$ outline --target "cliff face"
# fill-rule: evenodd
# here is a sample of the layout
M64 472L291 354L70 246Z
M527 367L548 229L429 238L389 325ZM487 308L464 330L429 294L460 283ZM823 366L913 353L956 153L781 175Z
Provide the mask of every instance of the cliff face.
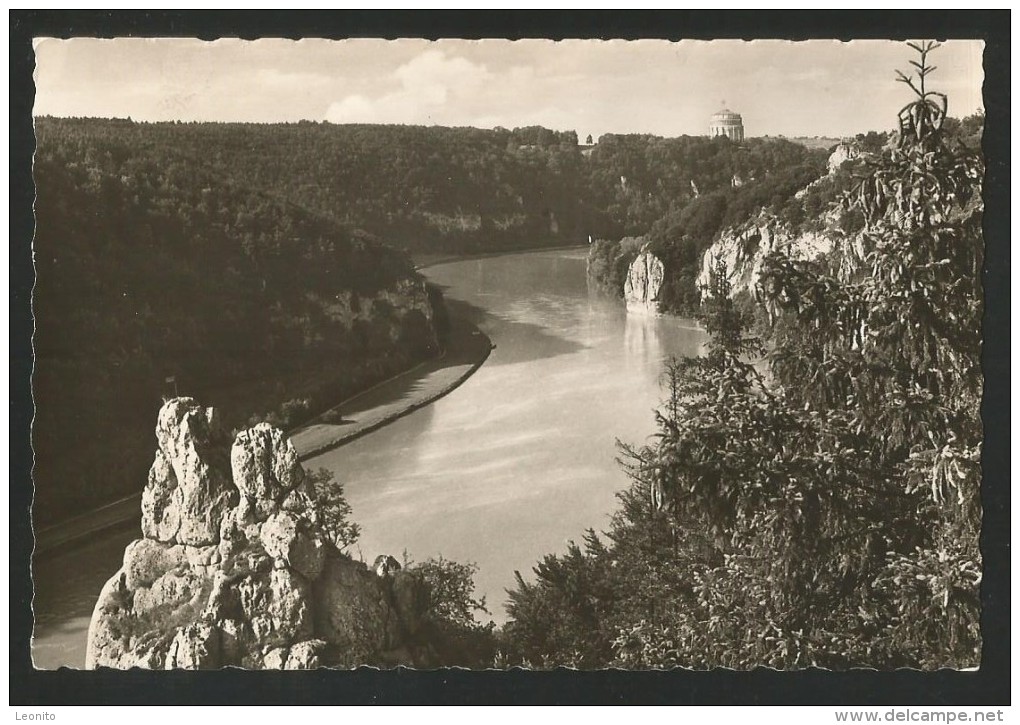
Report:
M705 253L696 283L699 289L708 288L711 278L711 272L716 261L720 260L725 263L731 288L731 296L743 291L753 292L759 281L763 262L772 253L781 250L792 259L813 259L831 251L833 243L831 238L820 232L806 232L796 235L771 215L763 213L748 223L738 228L726 230L720 237Z
M795 231L778 219L770 210L766 209L744 224L724 231L704 254L696 284L700 290L709 287L712 270L717 260L726 264L732 296L742 291L753 292L760 279L762 265L766 257L780 250L791 259L802 260L814 259L831 251L835 240L824 231ZM843 163L860 157L860 150L852 144L840 143L828 159L829 176L837 172ZM795 198L801 198L814 187L827 183L828 177L823 176L797 193ZM818 226L828 229L834 220L824 212Z
M216 668L230 665L252 668L297 669L327 666L426 664L430 652L420 635L429 596L423 584L390 557L381 557L375 571L341 553L317 504L320 496L298 461L295 450L281 431L264 423L239 433L229 447L212 408L203 408L190 398L176 398L165 403L159 413L156 434L158 446L142 499L142 537L126 547L122 566L103 587L90 624L86 660L87 668Z
M830 155L827 163L828 167L829 173L835 172L844 162L858 158L860 155L860 149L854 144L846 142L841 142Z
M629 309L650 312L657 312L659 296L665 275L665 270L662 261L649 251L642 251L630 266L624 285L624 297Z

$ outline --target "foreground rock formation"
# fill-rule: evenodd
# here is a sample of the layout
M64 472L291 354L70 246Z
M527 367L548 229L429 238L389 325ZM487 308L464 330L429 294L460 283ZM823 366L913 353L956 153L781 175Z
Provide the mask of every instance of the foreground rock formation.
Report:
M203 668L226 667L302 669L323 666L427 664L430 647L421 634L429 596L424 584L390 557L380 557L373 570L341 553L318 504L321 494L306 475L291 444L281 431L263 423L238 434L232 445L220 428L215 411L187 398L175 398L162 405L156 428L158 446L142 499L142 537L126 547L122 567L103 587L89 627L86 667Z
M665 275L664 265L660 259L650 252L642 251L630 266L624 285L624 297L629 309L652 312L657 312L659 296Z

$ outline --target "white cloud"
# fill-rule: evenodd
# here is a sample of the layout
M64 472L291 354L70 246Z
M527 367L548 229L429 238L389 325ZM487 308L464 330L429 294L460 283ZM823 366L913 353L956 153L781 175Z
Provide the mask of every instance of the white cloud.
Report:
M372 102L362 94L353 94L331 104L325 114L326 120L336 123L420 123L425 117L433 123L448 122L451 105L471 101L471 96L493 82L493 74L483 65L474 63L462 57L451 57L441 50L429 49L396 69L391 76L400 85L397 89L382 95Z
M362 95L356 94L346 97L341 101L331 104L326 114L326 120L337 123L353 123L372 122L371 120L377 113L377 104L370 101Z
M448 57L443 51L431 48L398 68L394 74L402 83L406 90L440 87L444 89L451 88L470 89L484 85L493 76L484 65L474 63L462 57Z

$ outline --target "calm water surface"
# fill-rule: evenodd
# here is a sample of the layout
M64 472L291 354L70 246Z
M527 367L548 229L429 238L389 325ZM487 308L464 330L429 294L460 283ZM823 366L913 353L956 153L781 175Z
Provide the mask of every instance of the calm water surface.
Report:
M587 528L604 529L616 504L615 494L628 483L615 461L617 439L640 444L655 430L652 412L661 399L659 380L663 360L670 355L687 356L701 353L706 336L689 321L630 313L619 302L587 292L583 249L511 255L445 264L426 269L427 277L443 287L452 310L470 317L497 344L487 362L454 393L365 437L306 462L306 468L329 468L343 484L363 536L353 554L371 562L379 552L400 556L406 550L415 561L438 555L479 564L476 582L497 622L504 621L505 588L512 586L514 570L530 575L532 565L546 553L562 551L569 539L579 539ZM50 561L37 572L35 659L38 667L83 666L85 629L99 588L116 569L131 533L114 535Z
M429 278L441 286L455 311L469 314L497 345L485 365L451 395L369 436L307 462L308 466L329 468L342 482L362 530L361 551L366 561L383 552L399 556L405 548L415 560L435 555L479 564L475 582L488 599L494 620L504 621L505 588L512 586L514 569L526 574L545 553L563 551L567 540L580 538L587 527L605 528L616 505L615 494L628 483L615 461L617 440L642 443L654 430L653 409L659 405L662 362L669 355L694 355L700 352L706 337L688 321L630 313L617 301L588 293L585 275L585 250L507 256L447 264L426 270Z

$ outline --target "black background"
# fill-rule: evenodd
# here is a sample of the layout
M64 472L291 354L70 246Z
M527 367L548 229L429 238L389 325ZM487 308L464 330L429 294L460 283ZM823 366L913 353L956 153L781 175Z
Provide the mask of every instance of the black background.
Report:
M1010 15L1008 11L915 11L545 11L257 11L10 11L10 385L10 705L393 704L496 704L961 705L1010 703L1009 438L1009 143ZM32 628L30 562L33 540L29 515L31 500L31 293L34 277L31 254L33 185L32 178L33 36L289 37L634 38L840 38L981 38L985 40L986 268L983 366L987 382L982 412L987 430L983 455L983 656L980 671L922 673L910 671L695 672L553 671L549 672L379 671L364 668L354 671L271 672L38 671L32 668L29 646Z

